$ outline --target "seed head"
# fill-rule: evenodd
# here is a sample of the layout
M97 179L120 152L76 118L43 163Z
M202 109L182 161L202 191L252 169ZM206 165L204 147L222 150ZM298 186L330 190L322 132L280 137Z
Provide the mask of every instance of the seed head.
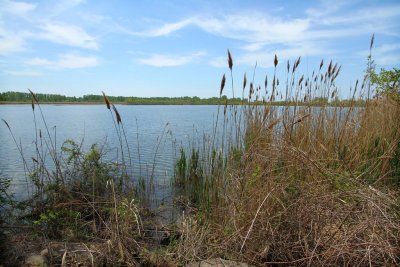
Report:
M229 48L228 51L228 65L230 70L232 71L233 63L231 54Z
M221 97L225 84L226 78L225 79L225 74L224 74L221 81L220 94Z
M121 117L118 111L114 105L112 104L113 109L115 113L117 121L117 125L118 124L122 122Z
M103 97L107 107L107 109L111 110L110 109L110 103L108 98L102 90Z
M372 49L374 42L374 33L371 38L370 47L370 49Z
M31 94L33 98L36 102L37 104L38 102L38 100L35 94L28 88L28 90Z

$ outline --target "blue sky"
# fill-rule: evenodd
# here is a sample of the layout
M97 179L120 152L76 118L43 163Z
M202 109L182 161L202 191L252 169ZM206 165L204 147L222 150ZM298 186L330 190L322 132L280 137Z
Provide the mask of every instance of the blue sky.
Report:
M362 79L371 35L375 33L373 56L378 69L400 67L400 1L369 0L301 1L191 1L112 1L104 0L18 1L0 0L0 91L27 91L28 87L36 92L64 94L70 96L81 96L87 94L99 94L103 91L110 95L137 96L192 96L207 97L218 96L221 76L230 72L227 66L227 47L231 50L234 63L234 79L239 89L244 72L251 77L257 61L256 82L261 84L267 73L271 75L274 55L278 54L280 70L286 69L286 61L302 56L301 71L306 75L311 75L313 69L318 68L321 59L334 61L342 65L342 71L338 81L342 97L347 97L350 86L358 79Z

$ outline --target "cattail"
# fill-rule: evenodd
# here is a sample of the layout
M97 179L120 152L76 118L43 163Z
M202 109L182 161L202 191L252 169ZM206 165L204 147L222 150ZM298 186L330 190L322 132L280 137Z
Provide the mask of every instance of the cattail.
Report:
M290 66L289 59L287 62L287 72L289 72Z
M301 57L299 57L296 63L296 70L299 65L301 61Z
M37 104L38 102L38 100L35 94L28 88L28 90L31 94L33 98L36 102Z
M228 65L231 71L232 71L233 63L230 51L228 48Z
M225 84L226 80L225 74L224 73L221 81L220 94L221 97Z
M31 105L33 112L35 108L34 103L34 99L32 96L32 98L31 101L32 99L31 104Z
M304 78L304 76L303 74L299 80L298 84L299 86L302 82Z
M337 67L337 63L336 63L333 68L332 70L332 74L334 74L336 71Z
M323 59L322 58L319 69L320 71L324 63Z
M244 74L243 85L243 92L245 88L247 83L246 73Z
M276 54L275 53L274 64L275 68L276 67L278 63L278 59Z
M327 72L329 77L331 76L332 62L332 61L331 59L329 66L328 64L328 68Z
M265 84L264 82L265 88L266 90L268 83L268 78L266 74L265 80Z
M110 109L110 103L108 98L102 90L103 97L107 107L107 109L111 110Z
M372 49L374 42L374 33L371 38L370 47L370 49Z
M341 64L337 70L335 77L336 78L339 74L341 70L341 66L342 68Z
M249 99L251 99L253 92L253 84L254 83L250 82L249 97Z
M279 77L277 80L277 86L279 86Z
M118 111L114 105L112 104L113 109L115 113L117 121L117 125L118 124L122 122L121 117Z

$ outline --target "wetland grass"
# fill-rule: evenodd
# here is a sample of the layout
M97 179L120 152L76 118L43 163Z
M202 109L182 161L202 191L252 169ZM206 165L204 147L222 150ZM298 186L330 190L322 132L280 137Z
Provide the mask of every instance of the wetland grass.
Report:
M57 152L56 136L51 135L36 95L31 90L35 129L36 157L33 166L25 158L8 122L4 121L20 153L29 176L33 192L15 221L30 227L34 233L41 233L46 247L53 241L65 242L65 247L73 241L87 244L88 258L87 265L122 266L181 266L200 259L221 258L246 262L255 266L287 265L292 266L395 266L400 264L400 121L400 104L388 98L380 99L369 98L372 89L368 74L350 90L351 99L346 102L338 100L338 88L335 82L342 68L331 61L325 65L323 60L309 78L299 72L301 58L281 64L276 55L273 59L273 76L265 78L263 86L255 84L257 62L250 81L244 73L240 106L231 104L222 96L226 83L225 73L220 83L218 112L210 135L204 135L200 142L176 148L179 152L171 184L176 201L184 211L173 225L159 225L154 218L154 212L147 206L158 150L164 134L168 134L167 125L158 141L150 176L134 178L127 172L134 167L121 115L103 91L104 102L111 115L119 146L117 164L104 160L104 146L94 145L87 151L83 151L82 144L68 139ZM231 74L231 89L234 96L233 62L232 53L228 50L228 67ZM68 260L72 252L66 252L49 263L61 264ZM38 109L46 135L43 135L35 115ZM280 94L287 106L272 106ZM286 77L277 77L280 64L286 69ZM50 155L55 169L51 169L46 164L46 155ZM139 139L137 149L140 169Z

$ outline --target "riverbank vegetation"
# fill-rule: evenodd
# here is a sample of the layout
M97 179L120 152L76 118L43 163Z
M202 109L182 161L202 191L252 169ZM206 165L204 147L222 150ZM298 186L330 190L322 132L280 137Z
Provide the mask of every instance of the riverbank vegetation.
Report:
M218 97L204 98L184 96L186 97L135 97L113 96L109 96L109 98L114 104L137 105L221 105L226 103L230 105L246 105L250 103L248 99L240 98L229 98L225 95ZM85 95L81 97L68 97L63 95L51 94L35 94L42 104L103 104L103 95ZM363 99L353 100L341 100L338 98L328 100L328 98L316 97L313 99L308 101L306 105L320 106L324 105L337 106L341 105L342 106L365 106L365 102ZM22 92L9 91L7 92L0 93L0 104L31 104L31 94ZM276 100L267 102L262 100L252 100L251 105L260 105L283 106L287 105L291 106L304 104L300 101L295 102L290 99L285 100Z
M400 92L398 82L393 84L388 95L384 89L374 98L374 85L370 71L350 89L352 97L346 104L340 101L334 106L328 105L337 99L338 91L335 81L341 69L338 64L322 61L309 78L298 72L301 58L291 62L280 63L276 55L273 63L276 72L262 85L257 85L245 75L241 81L232 76L234 61L228 50L229 79L223 76L219 90L219 107L213 132L203 137L202 141L189 147L175 148L180 151L171 182L175 200L170 204L183 211L172 225L163 225L156 219L157 209L150 209L151 180L148 176L138 180L131 179L131 153L121 117L111 97L101 96L110 113L120 144L118 162L108 162L104 160L102 147L94 144L89 151L83 151L81 144L67 140L58 152L48 129L38 129L34 132L37 157L23 160L32 183L33 197L27 201L11 207L22 207L15 221L29 228L32 235L50 250L54 242L63 242L64 248L61 254L46 255L49 261L60 264L70 261L75 257L91 265L128 266L140 265L153 266L180 266L203 259L220 258L244 262L257 266L287 265L292 266L395 266L400 264L400 104L395 96ZM241 107L221 100L235 86L242 90ZM37 96L31 91L30 97L34 119L45 121ZM278 92L283 92L284 101L299 104L294 106L272 107ZM286 77L279 78L287 83L277 84L276 68L286 68ZM49 169L45 162L49 156L55 169ZM83 249L71 249L71 244L85 244ZM313 105L314 99L323 99L319 108ZM357 101L364 101L364 107L357 107ZM12 134L13 129L4 121Z

